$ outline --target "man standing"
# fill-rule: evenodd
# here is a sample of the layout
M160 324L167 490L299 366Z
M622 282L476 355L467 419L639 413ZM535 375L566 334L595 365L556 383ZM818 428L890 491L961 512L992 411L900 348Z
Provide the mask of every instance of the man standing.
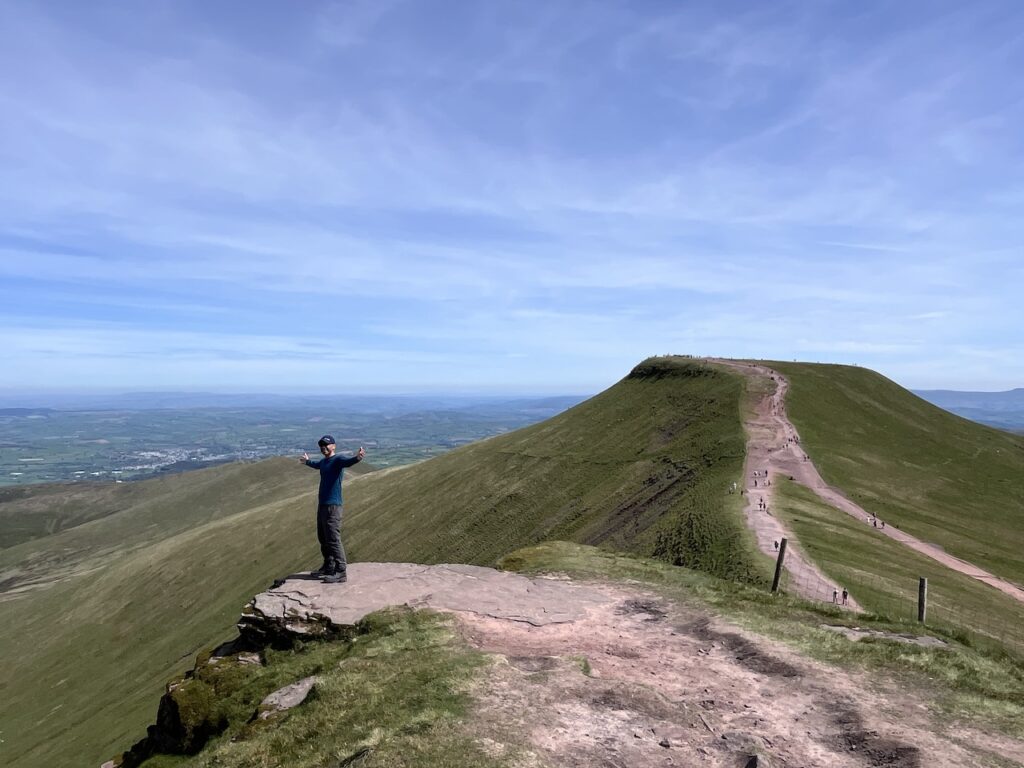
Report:
M334 438L330 435L325 435L317 442L324 459L312 461L306 453L299 459L302 464L320 471L317 514L317 534L323 557L323 565L312 574L322 576L325 583L342 583L347 581L347 563L340 536L342 505L341 487L344 468L349 467L361 461L365 454L364 447L360 447L354 456L346 458L335 455L336 447Z

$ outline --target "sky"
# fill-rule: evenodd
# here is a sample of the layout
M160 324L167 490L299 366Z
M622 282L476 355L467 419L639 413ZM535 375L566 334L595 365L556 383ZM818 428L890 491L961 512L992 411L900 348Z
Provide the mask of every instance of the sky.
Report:
M17 392L171 390L305 393L462 391L590 394L611 385L650 354L683 354L849 363L873 368L907 387L1000 390L1024 385L1024 2L884 2L411 1L331 2L149 0L145 3L11 0L0 6L0 403Z

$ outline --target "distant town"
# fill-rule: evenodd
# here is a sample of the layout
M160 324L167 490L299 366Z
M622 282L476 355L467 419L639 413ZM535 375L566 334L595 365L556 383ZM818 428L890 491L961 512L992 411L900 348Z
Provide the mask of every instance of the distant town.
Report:
M371 464L381 467L401 465L429 458L470 442L503 433L551 417L583 399L572 396L540 399L452 403L423 402L419 411L407 404L375 404L374 409L351 410L305 405L294 407L189 408L73 410L14 408L0 410L0 485L18 485L44 482L93 481L121 482L235 461L254 461L274 456L296 456L315 449L316 439L324 432L333 433L342 452L366 446Z

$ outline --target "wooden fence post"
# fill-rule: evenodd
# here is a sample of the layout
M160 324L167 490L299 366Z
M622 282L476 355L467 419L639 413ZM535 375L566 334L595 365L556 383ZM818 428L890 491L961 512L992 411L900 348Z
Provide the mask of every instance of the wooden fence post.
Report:
M927 578L923 577L919 577L918 609L918 621L923 624L926 620L927 598Z
M781 541L776 566L771 591L773 593L777 592L780 582L787 542L787 538L782 538Z

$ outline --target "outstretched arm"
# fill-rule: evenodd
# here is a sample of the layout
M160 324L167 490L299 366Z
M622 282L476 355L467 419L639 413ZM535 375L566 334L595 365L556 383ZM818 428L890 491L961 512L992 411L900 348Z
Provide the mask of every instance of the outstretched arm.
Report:
M342 466L347 467L351 466L362 460L366 453L364 447L360 446L357 452L351 458L342 459Z
M312 468L319 468L321 461L310 461L308 454L304 452L302 456L299 458L299 462L303 464Z

